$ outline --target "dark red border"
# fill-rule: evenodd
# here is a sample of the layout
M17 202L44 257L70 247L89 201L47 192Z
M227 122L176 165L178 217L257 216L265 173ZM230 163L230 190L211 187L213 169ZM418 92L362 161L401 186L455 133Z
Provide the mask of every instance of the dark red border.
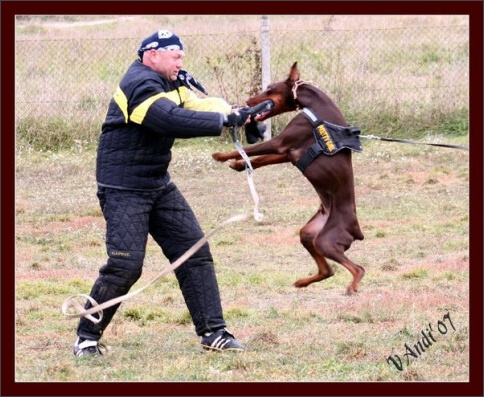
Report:
M259 395L274 396L305 395L309 396L328 395L396 396L403 395L438 396L483 396L482 374L483 366L482 292L483 268L482 244L483 238L483 116L483 3L479 1L430 1L426 2L368 1L322 1L318 2L298 1L259 2L243 1L210 2L164 1L45 2L1 1L1 48L2 54L1 84L1 248L1 322L1 368L1 395L22 396L76 396L94 393L107 396L164 395L182 396ZM14 69L14 15L19 14L231 14L382 14L470 14L471 49L470 124L470 191L471 213L470 219L471 317L470 383L238 383L234 384L212 383L112 383L89 385L81 383L16 383L14 371L14 268L15 264L14 247L15 180L14 157L14 92L15 88Z

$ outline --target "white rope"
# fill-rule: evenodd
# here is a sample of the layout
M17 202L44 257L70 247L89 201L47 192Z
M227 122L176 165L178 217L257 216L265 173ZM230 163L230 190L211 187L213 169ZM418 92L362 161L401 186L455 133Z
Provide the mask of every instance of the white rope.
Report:
M246 163L246 171L247 179L251 194L254 202L254 206L253 215L254 219L259 222L263 220L263 214L259 210L259 197L255 188L253 177L253 168L250 159L245 152L242 146L237 139L234 143L237 150Z
M62 306L62 311L65 316L69 318L85 317L96 324L100 322L103 314L102 310L110 307L128 299L140 293L160 279L162 277L174 270L182 264L207 242L215 233L223 227L231 223L248 219L249 215L245 214L233 216L216 226L210 233L203 237L197 242L177 260L175 262L165 269L156 277L143 287L127 294L107 301L99 305L93 298L88 295L83 294L73 295L65 300ZM92 307L86 310L75 298L80 297L88 299L91 303ZM78 313L73 313L69 310L73 308L77 309ZM100 318L96 318L91 315L96 312Z
M301 80L297 80L294 84L292 88L292 91L294 100L298 99L297 98L297 90L301 85L306 84L310 85L314 85L315 84L311 81Z

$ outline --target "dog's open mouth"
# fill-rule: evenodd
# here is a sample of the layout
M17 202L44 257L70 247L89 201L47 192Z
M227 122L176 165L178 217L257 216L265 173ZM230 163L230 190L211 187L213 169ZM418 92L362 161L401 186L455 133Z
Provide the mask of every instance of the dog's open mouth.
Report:
M269 117L270 112L271 114L270 110L268 111L257 114L254 118L254 120L258 121L262 121Z
M254 120L257 121L262 121L269 117L270 112L271 114L271 110L274 106L274 102L273 101L269 99L264 101L253 107L252 108L254 116Z

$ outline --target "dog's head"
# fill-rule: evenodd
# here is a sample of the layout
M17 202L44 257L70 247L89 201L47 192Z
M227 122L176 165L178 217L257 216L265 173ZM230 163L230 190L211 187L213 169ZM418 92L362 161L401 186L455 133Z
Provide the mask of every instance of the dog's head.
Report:
M293 88L295 83L300 80L300 74L295 61L290 70L289 76L285 80L271 84L260 94L249 98L246 102L248 106L252 107L266 100L270 99L275 105L268 111L262 113L255 117L255 121L261 121L279 114L295 110L298 108L293 93Z

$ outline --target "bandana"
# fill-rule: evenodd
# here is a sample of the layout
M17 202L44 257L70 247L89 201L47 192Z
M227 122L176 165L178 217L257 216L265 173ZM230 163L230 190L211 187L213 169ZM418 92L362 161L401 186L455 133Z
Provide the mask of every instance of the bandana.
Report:
M170 31L166 30L159 30L143 40L138 50L138 55L141 61L144 52L151 49L163 51L178 50L183 50L183 44L179 37Z

